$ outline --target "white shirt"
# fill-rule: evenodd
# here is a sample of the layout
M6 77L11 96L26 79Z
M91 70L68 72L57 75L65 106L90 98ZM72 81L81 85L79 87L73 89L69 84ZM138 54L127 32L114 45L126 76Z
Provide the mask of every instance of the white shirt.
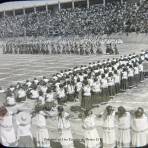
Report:
M38 98L39 96L39 94L37 90L31 90L32 96L32 98Z
M65 96L65 90L63 89L59 89L57 92L59 98L64 98Z
M21 98L25 97L26 96L26 92L24 90L20 89L18 92L18 97Z
M98 82L94 82L92 86L92 91L95 92L100 92L101 91L100 87L100 83Z
M46 102L50 102L54 101L54 93L50 93L46 94Z
M108 86L108 84L107 79L101 79L101 87L103 88L107 88Z
M76 83L76 89L78 93L82 88L82 84L83 83L80 82Z
M114 74L114 77L115 83L120 83L120 75L116 74Z
M88 85L83 87L84 93L83 95L86 96L91 96L91 89Z
M135 72L133 73L138 74L139 74L139 70L138 67L134 67Z
M58 118L58 129L65 129L70 128L70 123L69 119L66 118L70 115L66 112L64 112L64 114L62 118Z
M17 134L19 135L17 135L18 137L23 136L31 136L32 138L31 128L31 124L24 125L20 125L18 122Z

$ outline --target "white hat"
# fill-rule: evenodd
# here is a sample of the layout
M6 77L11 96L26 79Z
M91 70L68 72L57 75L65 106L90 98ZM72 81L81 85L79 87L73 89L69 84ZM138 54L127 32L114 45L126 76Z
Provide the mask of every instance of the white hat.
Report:
M19 124L27 125L28 124L31 122L31 115L27 112L23 112L25 111L21 112L17 115L17 120Z

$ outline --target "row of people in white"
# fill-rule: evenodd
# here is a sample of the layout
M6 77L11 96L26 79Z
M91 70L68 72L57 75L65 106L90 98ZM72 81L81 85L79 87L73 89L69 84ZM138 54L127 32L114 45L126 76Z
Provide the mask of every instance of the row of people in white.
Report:
M102 119L102 136L100 134L97 129L96 120L97 116L93 114L92 111L88 110L84 112L84 116L82 118L82 127L84 130L84 140L86 148L98 148L102 145L99 139L102 137L103 145L103 147L108 148L112 148L116 146L121 147L140 147L148 145L148 138L147 140L148 132L147 133L148 125L148 117L144 112L142 108L138 108L133 114L126 111L123 107L119 107L116 113L111 106L107 106L102 116L101 118L100 116L97 117ZM31 123L31 115L25 112L22 112L17 115L18 117L16 121L17 125L17 132L15 132L14 124L13 115L4 108L1 107L0 129L1 133L0 135L1 139L1 143L6 146L17 146L21 147L34 146L33 137L35 137L36 147L50 147L50 140L45 116L48 116L44 112L39 109L33 117ZM58 117L57 115L58 127L61 141L60 142L63 148L74 148L73 139L71 128L70 121L71 116L65 112L62 106L59 106L57 110L58 110ZM31 131L31 127L35 128L34 132Z
M80 99L81 98L80 96L82 88L83 83L86 77L91 88L91 91L95 92L99 92L101 91L105 93L108 92L107 90L109 87L109 95L114 95L113 90L112 92L113 87L117 88L115 89L116 93L118 93L120 88L124 90L128 89L128 82L130 87L132 87L134 83L136 86L138 82L143 80L143 63L142 63L147 57L147 53L142 51L141 55L135 55L135 54L123 57L119 59L114 59L101 62L95 63L91 63L87 66L85 66L77 67L72 70L67 71L59 73L58 73L52 77L55 81L56 92L56 96L59 98L63 98L68 95L69 100L73 101L75 99L71 99L75 93L79 94ZM49 82L49 79L45 77L44 76L42 81L46 84L42 85L39 80L35 78L32 82L28 80L25 83L26 87L27 85L27 90L22 88L18 86L10 88L11 92L15 91L14 95L11 95L7 97L7 104L10 105L15 105L15 99L24 101L27 95L26 91L30 90L30 95L29 97L32 99L36 99L40 98L39 91L42 91L44 97L47 93L47 89L48 89L47 83ZM64 85L65 90L63 89L59 89L61 82L57 81L64 76L65 77L64 82L66 82ZM37 84L37 88L29 90L31 89L32 83ZM70 81L74 81L74 84L66 84ZM96 77L98 80L97 82L93 82ZM52 98L52 93L51 96ZM48 94L47 97L49 96Z

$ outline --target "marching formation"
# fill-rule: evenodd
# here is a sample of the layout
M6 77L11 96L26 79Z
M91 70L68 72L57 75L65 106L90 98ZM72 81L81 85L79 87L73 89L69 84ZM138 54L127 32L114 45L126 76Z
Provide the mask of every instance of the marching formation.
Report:
M28 41L24 39L23 40L19 40L7 41L6 44L3 44L3 53L6 54L51 54L69 54L84 55L97 54L101 54L102 52L101 48L100 47L100 43L99 38L82 38L78 37L80 38L73 38L67 39L69 38L54 40L55 39L44 41L46 40L38 39L33 39L29 41Z
M102 119L102 125L103 133L101 138L96 128L95 117L92 112L91 109L102 103L107 102L117 94L125 91L130 88L135 87L144 80L143 62L148 59L148 51L141 51L140 56L134 53L127 56L121 56L120 58L116 58L99 61L78 67L77 66L71 69L61 71L55 74L50 78L44 77L40 80L36 78L21 83L19 82L15 85L11 85L6 91L6 101L4 106L0 107L0 128L1 132L0 137L2 145L9 146L30 147L51 147L49 134L46 121L46 117L51 118L56 118L58 130L60 134L60 142L63 148L67 147L72 148L74 147L73 138L71 130L70 119L73 119L73 116L63 110L67 102L79 102L81 107L82 117L82 127L84 131L84 141L85 147L90 148L94 147L97 148L101 146L110 148L116 146L117 144L121 147L130 147L131 143L134 147L147 145L148 143L146 138L147 132L148 121L143 109L139 108L134 112L128 113L124 107L119 107L116 113L111 106L107 106L104 114L97 116ZM23 103L29 99L34 100L36 104L31 112L22 111L20 110L13 113L7 110L5 106L15 106L18 103ZM115 133L115 119L117 119L118 127L118 137ZM14 123L13 117L15 116L16 121ZM132 130L132 137L130 134L130 130ZM31 128L35 128L33 133ZM72 106L71 108L72 112L74 109ZM69 140L61 140L63 139L71 139ZM131 121L134 124L130 124Z
M9 40L5 42L2 44L3 54L47 54L51 55L60 54L66 54L81 55L100 54L105 53L105 47L106 49L106 53L113 54L118 54L119 52L117 48L117 44L119 44L123 43L122 40L116 39L102 39L98 37L100 36L87 36L83 37L77 37L52 39L38 38L31 38L15 39Z

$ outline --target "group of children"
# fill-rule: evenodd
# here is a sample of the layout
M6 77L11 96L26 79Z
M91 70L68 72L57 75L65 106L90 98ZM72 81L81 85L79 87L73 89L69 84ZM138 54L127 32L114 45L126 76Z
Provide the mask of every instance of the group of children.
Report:
M142 51L140 55L133 54L128 56L123 56L123 57L104 60L102 62L98 61L98 62L89 63L89 65L82 65L78 68L77 66L72 69L65 70L65 71L61 70L60 72L55 74L50 78L44 77L39 81L36 77L33 81L27 80L23 83L18 83L15 85L11 85L6 91L6 105L12 106L16 104L16 102L20 102L24 101L28 98L34 100L36 100L44 104L50 108L56 104L64 105L68 101L72 102L79 101L81 105L81 108L85 109L90 109L94 106L98 104L106 102L113 98L117 93L123 92L127 89L137 86L140 81L141 83L144 79L144 75L143 62L148 59L148 52Z
M127 111L122 105L116 109L111 106L107 106L102 114L95 115L91 110L87 110L83 111L81 118L81 130L83 131L81 135L83 138L78 141L84 144L85 148L112 148L119 147L117 148L143 147L148 145L148 131L147 133L148 125L148 117L141 106L135 110ZM57 137L57 142L61 143L58 147L51 144L53 137L50 128L46 122L46 118L50 117L47 112L40 105L42 104L37 104L34 109L34 111L30 113L25 111L21 111L13 112L8 111L5 106L0 106L0 138L2 146L15 147L32 147L61 148L59 147L66 148L76 148L74 141L79 140L72 137L74 137L72 133L71 123L74 117L65 111L63 106L57 106L57 114L56 118L59 137ZM99 126L97 120L101 120L101 124ZM56 132L56 130L53 131Z
M24 112L19 113L16 121L17 133L13 126L12 119L13 115L4 106L0 107L0 116L1 140L3 145L9 146L13 146L17 144L19 147L23 147L34 146L34 140L37 147L50 147L50 141L45 116L54 116L58 117L58 128L60 132L61 138L65 139L69 137L72 139L72 135L70 125L69 119L70 117L68 113L64 112L63 104L64 106L68 101L72 102L79 101L82 110L86 116L83 121L83 127L85 131L84 133L85 139L94 139L96 136L98 140L94 142L94 143L88 140L85 141L85 146L88 148L97 148L101 146L100 140L99 136L95 127L94 116L91 116L90 110L96 105L100 104L100 103L109 101L112 97L121 92L123 92L130 88L135 87L144 80L143 62L148 59L148 51L142 51L139 56L134 53L127 56L121 56L120 58L116 58L90 63L88 65L84 65L63 71L62 70L58 73L54 74L51 78L44 77L40 80L36 78L32 80L27 80L22 83L18 83L15 85L11 85L6 91L6 100L5 105L12 106L16 105L16 102L21 102L28 101L25 99L31 99L37 102L33 113L32 120L28 113ZM125 143L123 135L127 138L125 135L130 133L124 133L129 127L118 128L121 132L119 137L115 137L114 118L113 114L107 113L112 111L107 107L105 113L102 117L103 121L103 147L114 147L117 140L120 145L125 144L130 145L131 140ZM144 121L140 121L132 126L137 126L132 129L137 135L140 131L139 137L135 136L136 140L131 144L137 146L141 144L141 142L137 143L139 138L140 140L142 134L140 133L144 130L139 128L146 128L141 126L138 124ZM74 146L72 140L68 141L61 141L61 145L65 148L67 145L67 148L73 148ZM126 119L129 119L125 110L125 109L122 108L122 112L124 110L123 119L119 123L125 121L121 125L126 126ZM31 124L36 128L35 133L32 134L31 129ZM143 112L141 116L139 114L138 119L143 115L144 111L141 108L140 111ZM143 145L148 143L143 140ZM139 108L135 114L138 115ZM135 122L138 122L137 118L136 116ZM144 120L145 123L145 117Z

